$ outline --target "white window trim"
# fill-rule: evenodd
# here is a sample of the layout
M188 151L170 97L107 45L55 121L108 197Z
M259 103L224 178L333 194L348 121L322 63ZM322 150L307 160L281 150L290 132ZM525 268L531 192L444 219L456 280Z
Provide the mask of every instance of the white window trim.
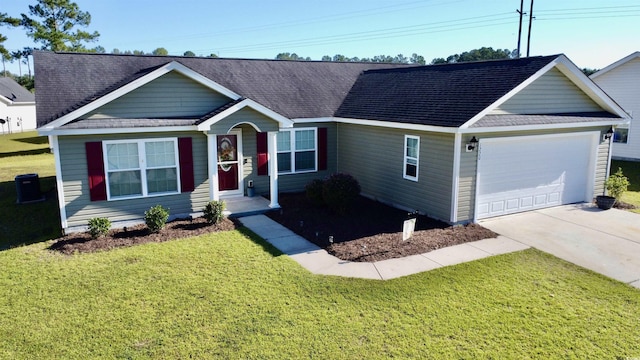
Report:
M306 127L304 128L296 128L284 130L281 129L279 132L287 132L291 133L290 138L290 150L282 151L277 148L277 154L283 153L287 153L291 154L290 159L291 163L290 165L291 171L284 171L278 170L278 174L280 175L297 174L318 172L318 134L317 127ZM295 148L295 131L307 131L311 129L314 133L314 149L313 149L315 158L314 163L314 169L295 171L295 153L297 152ZM309 148L305 150L300 150L299 152L307 152L311 150Z
M625 145L629 143L629 134L631 129L630 128L630 124L624 124L617 126L614 131L614 136L613 134L612 142L616 144L621 144ZM627 130L627 134L626 141L615 141L615 131L616 131L620 130L623 129Z
M170 195L181 194L180 172L179 151L177 138L151 138L147 139L136 139L116 140L102 141L103 153L103 162L104 166L107 195L107 201L114 201L165 196ZM138 147L139 166L138 168L140 172L142 189L142 195L134 195L114 197L111 196L109 182L110 172L108 169L108 159L107 146L114 144L121 144L124 143L136 143ZM161 142L163 141L169 141L173 142L177 177L177 190L175 191L149 194L148 189L146 171L153 168L146 168L146 160L145 143L150 142Z
M412 135L405 135L404 141L403 154L403 167L402 165L403 178L409 180L417 182L419 174L419 167L420 163L419 159L420 153L420 137ZM417 157L413 158L408 156L407 153L408 139L413 139L417 140ZM408 175L406 169L407 169L408 159L416 159L416 175L415 177Z

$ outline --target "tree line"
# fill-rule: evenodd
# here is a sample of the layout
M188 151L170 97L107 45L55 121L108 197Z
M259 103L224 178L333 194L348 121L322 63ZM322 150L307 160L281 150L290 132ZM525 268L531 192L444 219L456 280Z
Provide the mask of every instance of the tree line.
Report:
M79 9L78 5L70 0L37 0L37 4L28 6L28 12L20 14L20 17L12 17L5 13L0 13L0 27L21 27L25 29L26 33L35 43L41 45L36 49L56 51L107 53L106 49L100 45L91 48L88 44L97 41L100 35L96 30L92 32L83 30L89 26L91 21L91 15ZM0 32L0 54L2 58L4 76L11 75L4 69L5 61L18 61L20 75L12 75L20 84L28 89L33 91L33 78L31 72L30 55L35 48L25 47L19 50L9 51L3 44L8 38ZM487 60L510 59L519 57L517 50L501 49L494 49L490 47L484 47L456 54L452 54L445 58L434 58L428 64L434 65L440 64ZM378 55L371 57L351 57L340 54L323 56L319 61L389 63L427 65L424 56L414 53L409 57L399 54L394 56L388 55ZM115 48L109 53L114 54L168 56L169 51L161 46L149 52L141 50L122 50ZM297 53L283 52L276 55L275 60L292 61L313 61L310 57L299 56ZM186 51L181 55L192 57L197 56L193 51ZM583 72L588 75L597 70L584 68ZM27 74L22 74L22 64L27 66ZM205 57L218 58L213 53Z

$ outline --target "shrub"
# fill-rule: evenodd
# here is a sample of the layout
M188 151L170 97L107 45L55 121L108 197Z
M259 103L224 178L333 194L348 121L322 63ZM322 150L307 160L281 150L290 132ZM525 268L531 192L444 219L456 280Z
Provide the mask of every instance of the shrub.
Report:
M617 172L609 176L605 182L605 186L608 194L618 200L621 196L627 189L630 184L627 177L623 175L622 169L620 167Z
M145 222L150 231L154 233L158 232L163 229L168 219L169 215L169 210L164 208L160 205L156 205L145 212Z
M93 218L88 221L88 226L90 235L95 239L106 235L111 227L111 221L107 218Z
M324 181L323 190L323 199L327 206L337 213L343 215L347 212L352 202L357 198L360 193L360 186L357 180L349 174L341 173L336 173L331 175Z
M204 212L204 216L208 223L215 224L222 220L224 217L223 211L224 211L226 206L224 201L220 200L221 201L210 201L205 207Z
M323 193L324 181L319 179L315 179L308 183L305 187L306 197L311 203L315 205L320 206L324 204Z

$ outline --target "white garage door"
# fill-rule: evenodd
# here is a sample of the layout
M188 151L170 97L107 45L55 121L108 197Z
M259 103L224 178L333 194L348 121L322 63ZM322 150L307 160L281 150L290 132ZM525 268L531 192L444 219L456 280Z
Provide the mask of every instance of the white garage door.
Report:
M593 181L598 133L571 134L482 139L479 146L477 187L476 218L478 219L566 204L588 201L592 198Z

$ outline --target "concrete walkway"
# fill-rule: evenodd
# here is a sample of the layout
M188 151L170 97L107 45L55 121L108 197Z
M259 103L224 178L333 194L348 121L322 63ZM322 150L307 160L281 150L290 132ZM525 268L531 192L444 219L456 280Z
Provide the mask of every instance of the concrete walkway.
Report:
M491 256L523 250L530 247L514 240L503 236L492 239L487 239L445 248L418 255L369 263L344 261L330 255L323 249L292 232L264 215L255 215L238 218L243 224L275 247L296 261L306 269L315 274L382 280L386 280L431 270L442 267L480 259Z
M603 211L590 204L575 204L511 215L480 221L481 225L508 238L538 249L578 265L633 286L640 289L640 215L625 211L614 209Z

